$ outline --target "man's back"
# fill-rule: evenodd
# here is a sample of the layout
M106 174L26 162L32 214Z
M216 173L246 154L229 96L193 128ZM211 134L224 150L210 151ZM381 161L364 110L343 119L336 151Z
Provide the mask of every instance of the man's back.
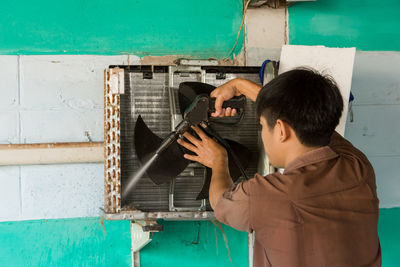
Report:
M276 173L263 177L257 174L254 179L239 184L233 191L225 193L216 206L215 213L218 220L241 230L255 231L254 266L380 266L381 260L379 241L377 233L378 213L378 200L376 194L375 175L372 167L364 155L335 132L330 144L302 155L287 166L283 174ZM232 214L241 212L242 216Z

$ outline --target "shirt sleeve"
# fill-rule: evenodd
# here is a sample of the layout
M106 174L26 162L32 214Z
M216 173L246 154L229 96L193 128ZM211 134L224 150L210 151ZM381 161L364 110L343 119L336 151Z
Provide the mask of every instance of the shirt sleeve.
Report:
M217 220L238 230L251 232L252 230L250 220L250 180L239 183L232 188L224 192L218 201L216 207L215 205L214 213Z

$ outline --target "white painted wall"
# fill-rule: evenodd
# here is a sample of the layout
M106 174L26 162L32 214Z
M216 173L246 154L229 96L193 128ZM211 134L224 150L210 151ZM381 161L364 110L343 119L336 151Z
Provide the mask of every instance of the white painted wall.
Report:
M246 53L246 61L248 66L260 66L265 59L279 60L281 52L281 48L286 42L286 8L273 9L266 6L263 6L259 8L251 8L247 10L246 21L245 27L246 27L246 37L245 41Z
M366 154L374 167L377 179L377 189L381 208L400 207L400 89L400 52L365 52L359 51L356 54L352 85L352 91L355 97L353 106L354 116L354 121L352 124L348 119L345 132L345 137Z
M53 56L0 56L0 90L1 94L0 103L0 143L36 143L59 142L84 142L88 140L84 132L89 131L93 141L103 141L103 92L104 70L108 65L119 64L139 64L139 57L133 56L117 56L83 56L55 55ZM103 191L103 164L67 164L63 165L11 166L0 167L0 221L98 216L104 200Z

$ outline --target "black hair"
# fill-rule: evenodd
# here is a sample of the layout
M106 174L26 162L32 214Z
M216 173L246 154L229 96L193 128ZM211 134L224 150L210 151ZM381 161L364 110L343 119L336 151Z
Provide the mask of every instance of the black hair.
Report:
M278 76L262 88L257 96L256 105L256 110L258 117L263 116L266 120L269 128L272 129L275 125L278 118L290 125L301 143L307 146L323 146L328 144L331 136L339 122L343 109L343 99L336 83L330 76L321 74L314 70L305 68L299 68L284 73Z

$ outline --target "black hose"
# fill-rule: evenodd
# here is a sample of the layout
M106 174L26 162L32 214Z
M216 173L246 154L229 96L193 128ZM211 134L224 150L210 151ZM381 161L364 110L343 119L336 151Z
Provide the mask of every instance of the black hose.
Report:
M223 146L224 146L228 153L230 153L235 164L239 169L241 173L246 180L250 179L249 178L245 172L245 171L240 161L236 155L233 151L228 143L206 122L203 122L200 124L205 131L210 135L216 138L217 141Z

